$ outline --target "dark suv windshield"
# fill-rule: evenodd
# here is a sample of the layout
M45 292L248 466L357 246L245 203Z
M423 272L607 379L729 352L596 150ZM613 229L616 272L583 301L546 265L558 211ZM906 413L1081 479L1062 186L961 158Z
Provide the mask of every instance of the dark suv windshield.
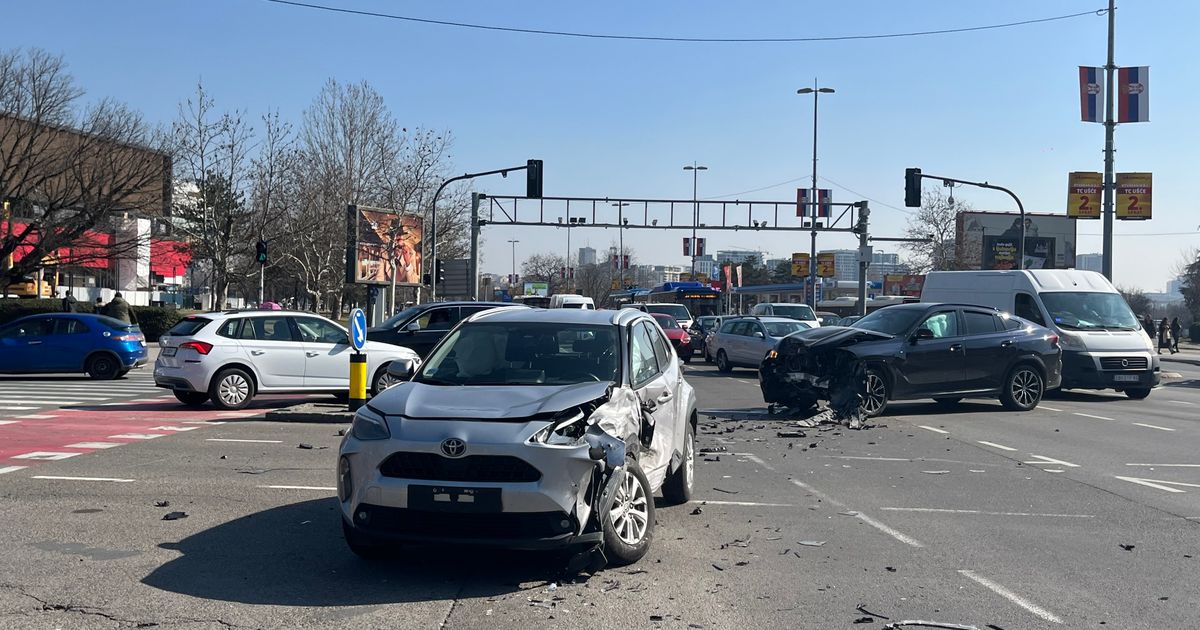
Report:
M616 327L577 324L516 323L480 322L465 325L452 333L437 349L414 380L432 385L565 385L586 382L617 381L619 377L617 331Z
M1062 328L1083 330L1094 329L1113 329L1136 330L1141 326L1122 296L1116 293L1078 292L1045 292L1040 295L1053 321Z
M926 311L922 309L912 309L882 308L853 323L851 327L869 330L895 336L901 335L907 332Z
M379 326L383 328L394 328L399 324L408 320L416 313L421 311L422 307L412 307L403 310L385 321Z

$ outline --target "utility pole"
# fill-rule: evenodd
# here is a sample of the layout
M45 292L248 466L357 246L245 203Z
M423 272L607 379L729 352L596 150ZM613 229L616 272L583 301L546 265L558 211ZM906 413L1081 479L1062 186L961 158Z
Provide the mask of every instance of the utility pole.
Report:
M1102 267L1103 275L1111 281L1113 274L1113 242L1115 186L1114 177L1114 135L1116 124L1114 113L1114 95L1115 89L1114 76L1116 68L1114 60L1115 28L1115 0L1109 0L1107 17L1108 21L1105 102L1105 164L1103 202L1103 230Z
M482 195L478 193L472 192L471 199L471 209L470 222L471 228L469 272L471 284L470 295L472 299L476 300L480 299L478 294L480 281L479 276L479 247L480 227L478 213L480 202Z
M509 240L507 241L512 247L512 274L510 280L510 290L517 283L516 262L515 248L516 244L520 242L519 240Z
M683 167L683 171L691 171L693 176L693 201L694 205L692 239L690 248L691 256L691 279L695 281L696 270L697 244L697 229L699 222L699 208L697 192L698 180L698 171L707 170L708 166L703 166L694 161L692 165Z
M867 279L870 261L872 256L869 241L869 217L870 213L867 201L861 201L856 204L859 210L858 222L856 229L859 239L859 269L858 298L856 307L858 316L866 316Z
M814 87L797 89L797 94L814 94L813 121L812 190L810 200L811 242L809 281L812 287L811 304L815 311L817 304L816 295L817 287L817 258L816 241L818 232L817 220L819 212L817 169L817 160L818 103L820 93L834 93L835 89L826 87L818 87L816 79L814 77Z
M627 222L623 219L623 207L630 205L628 202L615 202L612 204L618 208L619 249L618 260L618 264L620 271L620 290L624 291L626 286L625 282L626 278L626 266L625 252L623 244L623 233Z

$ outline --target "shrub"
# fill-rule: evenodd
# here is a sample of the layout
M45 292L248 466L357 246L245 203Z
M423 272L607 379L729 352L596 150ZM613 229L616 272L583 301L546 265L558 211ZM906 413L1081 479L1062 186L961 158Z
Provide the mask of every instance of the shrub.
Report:
M182 319L183 315L178 309L172 307L150 306L132 306L132 313L148 342L156 341Z
M0 325L30 315L62 311L60 299L0 299Z
M131 306L132 313L148 342L154 342L177 323L185 314L178 309L170 307L148 306ZM0 299L0 325L29 315L62 312L61 299ZM76 311L82 313L91 313L95 311L93 303L79 302L76 306Z

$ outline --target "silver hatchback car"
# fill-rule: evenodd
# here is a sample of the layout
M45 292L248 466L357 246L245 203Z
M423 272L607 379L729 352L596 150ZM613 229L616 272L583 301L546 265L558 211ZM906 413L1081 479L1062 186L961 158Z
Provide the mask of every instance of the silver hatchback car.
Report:
M696 402L692 387L684 380L679 359L650 315L630 309L616 311L503 309L480 313L463 321L436 348L412 380L391 387L359 410L340 448L337 482L345 540L359 556L372 557L395 541L469 543L528 549L578 547L615 565L635 562L648 551L655 524L653 495L661 489L668 502L685 503L691 499L695 456Z

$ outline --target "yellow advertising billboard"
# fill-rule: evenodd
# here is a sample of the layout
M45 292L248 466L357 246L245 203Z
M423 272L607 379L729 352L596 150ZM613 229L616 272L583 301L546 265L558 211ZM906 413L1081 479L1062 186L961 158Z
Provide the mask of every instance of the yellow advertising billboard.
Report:
M817 271L819 277L826 278L834 277L836 274L836 257L834 253L831 252L827 253L819 253L817 257Z
M810 254L804 252L792 253L791 262L791 275L795 277L805 277L809 275L810 259Z
M1069 176L1068 191L1067 216L1072 218L1089 219L1101 219L1103 180L1102 174L1097 172L1071 172Z
M1152 218L1152 173L1116 173L1115 192L1115 213L1117 219L1128 220L1147 220Z

